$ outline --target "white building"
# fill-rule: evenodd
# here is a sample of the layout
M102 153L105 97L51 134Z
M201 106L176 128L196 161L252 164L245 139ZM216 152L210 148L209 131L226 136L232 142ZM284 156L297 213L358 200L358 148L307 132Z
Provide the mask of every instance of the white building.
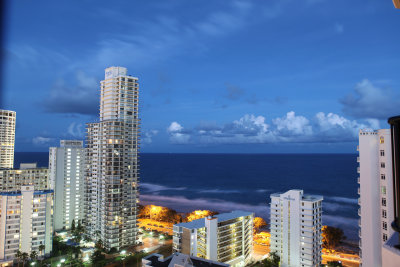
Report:
M0 169L0 192L20 190L22 185L34 185L37 190L45 190L50 189L49 177L48 172L48 168L38 168L36 163L20 163L20 169Z
M276 252L280 257L280 266L287 267L320 266L322 258L322 217L322 196L304 195L302 190L290 190L285 193L279 194L271 194L270 215L270 235L270 248L272 252Z
M125 247L136 243L138 238L137 217L138 190L139 164L138 156L140 120L138 114L139 89L138 78L127 75L127 69L122 67L110 67L105 70L105 80L101 81L100 122L87 124L87 134L86 145L87 151L86 162L86 180L87 184L85 196L85 208L86 220L85 224L90 235L95 238L101 238L106 249Z
M0 264L5 265L13 260L17 251L25 252L29 254L33 251L37 251L39 255L49 255L52 250L52 208L53 190L35 191L33 186L22 186L20 190L12 192L0 192ZM40 250L42 244L45 250Z
M15 131L16 112L7 110L0 110L0 168L13 168L14 158Z
M254 217L253 213L242 211L232 211L234 212L216 215L205 218L194 220L190 222L177 224L173 226L173 251L178 252L192 256L203 258L228 264L234 266L244 266L251 260L253 249L253 221Z
M391 139L391 134L389 129L380 129L382 130L370 131L361 130L359 134L359 159L358 157L359 166L358 171L360 175L358 181L360 185L359 190L359 209L358 213L360 217L359 224L360 250L361 266L382 266L382 245L386 242L393 232L393 230L390 225L394 219L393 204L394 206L393 189L392 156L391 149L392 144Z
M80 221L84 219L84 185L85 151L83 147L83 141L75 140L61 140L60 147L51 147L49 154L49 171L51 188L54 190L54 230L57 231L70 229L73 221L77 224Z

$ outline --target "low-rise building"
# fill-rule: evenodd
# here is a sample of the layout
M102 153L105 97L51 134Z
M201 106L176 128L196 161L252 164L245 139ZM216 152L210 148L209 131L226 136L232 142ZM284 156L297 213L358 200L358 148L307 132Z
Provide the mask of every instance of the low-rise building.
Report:
M17 251L25 252L29 254L33 251L37 251L38 255L44 256L49 255L52 250L52 217L53 211L52 207L53 195L53 190L35 190L33 186L21 186L21 190L6 192L0 192L0 263L12 262L15 257Z
M323 196L304 195L302 190L290 190L285 193L271 194L270 214L271 242L270 248L272 252L276 252L280 257L280 266L285 267L320 267L322 258L322 202Z
M164 259L163 255L157 254L152 254L143 258L142 261L142 267L178 267L176 266L183 267L228 267L231 265L201 258L180 253L175 253L170 256Z
M254 214L250 212L240 211L232 211L234 212L216 215L196 220L190 222L177 224L173 226L173 251L193 256L199 257L229 264L233 266L244 266L251 260L253 249L253 224Z
M49 181L48 168L38 168L36 163L20 163L20 169L0 169L0 192L4 192L20 190L22 185L33 185L36 190L46 190L51 189Z

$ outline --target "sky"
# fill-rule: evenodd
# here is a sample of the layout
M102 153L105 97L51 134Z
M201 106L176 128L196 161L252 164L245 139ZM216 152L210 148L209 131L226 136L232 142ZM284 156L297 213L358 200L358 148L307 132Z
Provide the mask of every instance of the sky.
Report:
M391 0L274 0L256 1L224 0L202 1L198 0L110 1L79 0L75 1L8 1L5 22L5 39L3 47L3 91L2 108L17 111L16 151L48 151L49 146L58 146L60 139L85 139L85 123L98 121L100 82L104 77L104 69L110 66L122 66L128 68L128 74L139 78L140 87L141 147L141 152L186 153L356 153L359 129L388 128L387 117L400 114L400 10L395 10Z

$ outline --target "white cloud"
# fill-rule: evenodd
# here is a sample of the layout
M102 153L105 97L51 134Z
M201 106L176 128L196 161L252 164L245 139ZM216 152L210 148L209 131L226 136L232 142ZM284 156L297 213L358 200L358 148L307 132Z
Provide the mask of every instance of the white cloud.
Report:
M82 123L80 123L72 122L69 126L67 131L70 136L77 138L83 138L84 136L84 128Z
M32 142L34 145L41 146L49 145L50 143L54 141L54 138L45 137L39 136L32 138Z
M308 119L302 116L296 116L294 111L291 111L286 114L286 117L273 119L273 123L276 125L276 129L283 135L311 135L312 133L312 126L308 124L310 123Z
M398 115L400 113L399 109L400 105L400 96L399 91L393 91L392 89L388 88L379 87L375 85L367 79L365 79L356 85L353 92L342 99L340 101L343 106L343 112L348 115L358 118L371 119L387 119L392 116Z
M177 144L186 144L190 143L190 136L188 132L185 132L183 127L177 122L172 122L168 128L167 129L168 134L169 132L171 144L172 143Z
M142 133L142 143L144 144L148 144L152 143L152 138L156 135L158 134L158 130L144 130Z
M312 119L296 115L294 111L290 111L283 117L272 119L272 124L268 124L265 117L251 114L245 115L239 119L221 126L204 123L193 130L185 130L178 122L173 122L167 129L172 143L184 144L189 142L196 144L242 144L251 143L255 144L260 143L323 143L349 142L357 140L359 129L372 128L377 125L375 120L370 120L363 123L348 119L333 113L326 114L322 112L317 113Z

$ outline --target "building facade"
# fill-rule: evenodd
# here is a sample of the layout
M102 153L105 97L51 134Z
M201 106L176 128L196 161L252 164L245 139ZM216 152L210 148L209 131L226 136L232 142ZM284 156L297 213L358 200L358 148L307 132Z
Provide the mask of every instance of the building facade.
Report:
M52 211L53 191L51 190L35 191L34 186L22 186L20 190L12 192L0 192L0 263L5 263L13 260L17 251L25 252L29 254L33 251L37 251L39 255L49 255L52 250L52 235L53 231L52 226Z
M16 112L7 110L0 110L0 168L13 168L14 160L14 156L15 134Z
M110 67L105 70L105 78L101 83L100 116L100 122L87 124L86 147L86 172L85 209L86 219L85 224L91 236L102 239L105 249L120 248L135 244L138 238L137 217L139 166L138 152L139 148L139 137L140 121L138 111L139 91L138 78L127 75L127 69L122 67Z
M216 215L196 220L186 223L177 224L173 226L173 251L193 256L207 259L228 264L234 266L245 266L251 260L253 249L253 221L254 217L253 213L241 211L232 211L234 212Z
M76 224L84 219L84 186L85 178L84 174L85 164L85 150L83 147L83 141L75 140L61 140L60 147L51 147L49 153L49 166L50 186L54 191L54 230L57 231L70 229L73 221Z
M36 163L23 163L20 165L20 169L0 169L0 192L4 192L11 191L20 190L21 186L26 185L33 185L38 190L46 190L51 188L49 178L48 168L38 168Z
M383 129L372 131L361 130L359 133L359 144L358 148L359 154L358 160L359 164L358 170L359 176L358 180L359 186L358 192L359 194L359 230L360 242L359 240L361 265L364 266L382 266L382 246L392 234L393 230L390 225L394 218L393 206L394 204L393 192L392 151L391 133L389 129Z
M272 252L276 252L280 257L280 266L285 267L291 267L320 266L322 258L322 202L323 196L304 195L302 190L290 190L285 193L271 194L270 213L270 248Z

